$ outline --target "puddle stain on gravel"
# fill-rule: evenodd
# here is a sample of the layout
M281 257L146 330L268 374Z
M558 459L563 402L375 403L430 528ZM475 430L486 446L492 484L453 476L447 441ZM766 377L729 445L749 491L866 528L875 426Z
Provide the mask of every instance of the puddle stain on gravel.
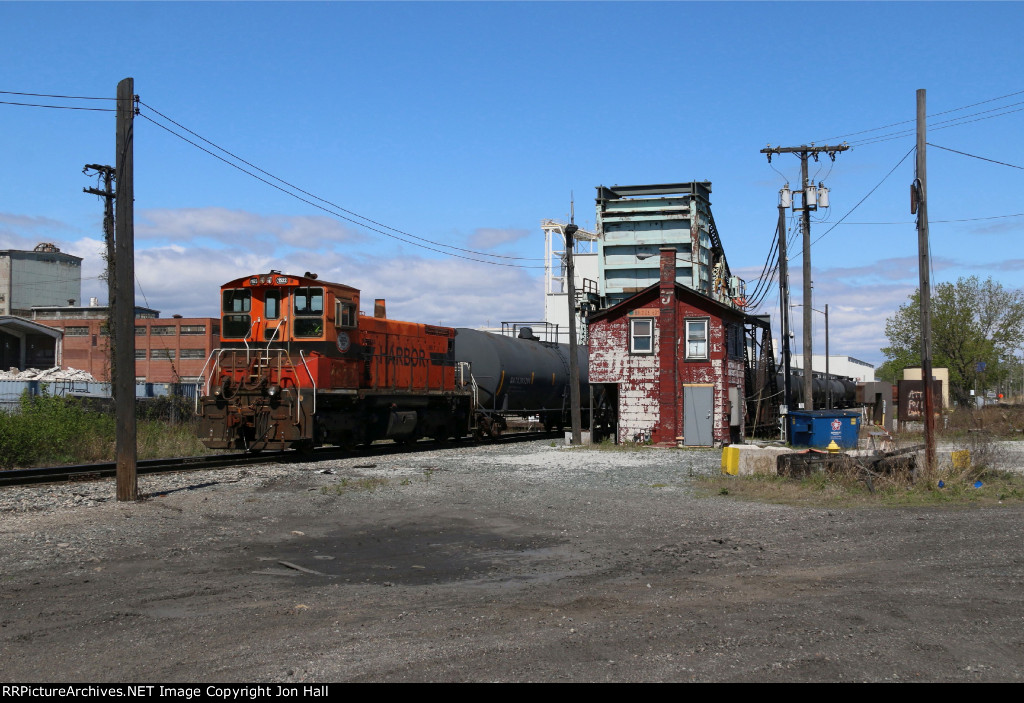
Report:
M423 525L406 524L365 530L349 531L282 544L253 562L253 573L269 576L290 576L287 581L298 586L319 584L326 580L377 584L383 586L412 586L475 581L492 585L496 582L507 584L545 582L561 578L565 573L546 568L547 563L565 564L565 548L560 540L540 537L518 537L482 529L475 525L446 524L443 528ZM315 570L317 574L304 573L294 568L281 568L285 563Z

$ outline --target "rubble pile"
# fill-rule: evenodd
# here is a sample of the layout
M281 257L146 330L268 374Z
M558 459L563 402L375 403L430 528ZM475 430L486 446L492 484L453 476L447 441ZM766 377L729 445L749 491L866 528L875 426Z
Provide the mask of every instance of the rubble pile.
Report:
M87 371L70 368L62 368L58 366L46 370L34 369L28 369L20 371L12 366L8 371L0 371L0 380L33 381L76 381L93 382L97 380Z

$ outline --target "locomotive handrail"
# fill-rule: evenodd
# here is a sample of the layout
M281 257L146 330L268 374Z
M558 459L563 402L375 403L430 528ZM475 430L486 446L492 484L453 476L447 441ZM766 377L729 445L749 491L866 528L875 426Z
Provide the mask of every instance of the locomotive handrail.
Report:
M199 375L202 380L201 385L202 392L197 394L195 401L195 411L197 415L199 411L199 397L209 395L209 383L213 378L208 379L205 377L206 371L215 355L218 357L218 364L219 362L219 357L224 350L222 348L218 348L211 351L211 352Z
M300 348L299 352L300 358L310 380L313 390L313 407L312 412L315 417L316 410L316 382L308 368L303 351ZM299 404L301 404L301 392L297 394L299 398Z
M257 317L251 324L245 335L242 339L246 349L246 363L248 364L250 361L250 354L248 342L248 338L254 327L257 323L261 321L261 317Z
M273 333L270 338L267 342L266 351L270 351L270 344L275 340L281 325L287 321L288 317L283 317L275 328Z

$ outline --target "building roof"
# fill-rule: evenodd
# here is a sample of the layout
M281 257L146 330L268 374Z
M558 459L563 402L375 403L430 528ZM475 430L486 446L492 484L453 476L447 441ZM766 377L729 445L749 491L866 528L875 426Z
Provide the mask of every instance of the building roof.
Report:
M726 316L739 317L745 319L749 316L741 310L721 302L700 292L676 282L674 285L677 297L688 297L699 301L699 308L717 308ZM589 316L588 323L618 314L625 310L637 307L644 302L639 298L656 297L660 291L660 282L654 284L613 306L602 310Z
M9 328L17 330L23 333L34 333L49 336L55 339L59 339L63 336L63 332L59 329L33 322L17 316L2 315L0 318L0 329L5 328Z

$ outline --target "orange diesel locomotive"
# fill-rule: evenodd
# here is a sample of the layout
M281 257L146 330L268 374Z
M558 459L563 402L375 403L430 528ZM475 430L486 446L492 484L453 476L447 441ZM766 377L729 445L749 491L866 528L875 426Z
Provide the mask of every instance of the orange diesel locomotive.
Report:
M198 402L199 436L209 448L275 449L312 447L326 442L348 446L388 438L402 442L426 436L441 439L464 436L470 429L472 392L456 380L455 329L386 319L383 300L376 301L373 317L360 314L359 290L341 284L321 282L312 274L296 276L273 272L233 280L221 287L221 345L209 357L202 376L207 380Z

